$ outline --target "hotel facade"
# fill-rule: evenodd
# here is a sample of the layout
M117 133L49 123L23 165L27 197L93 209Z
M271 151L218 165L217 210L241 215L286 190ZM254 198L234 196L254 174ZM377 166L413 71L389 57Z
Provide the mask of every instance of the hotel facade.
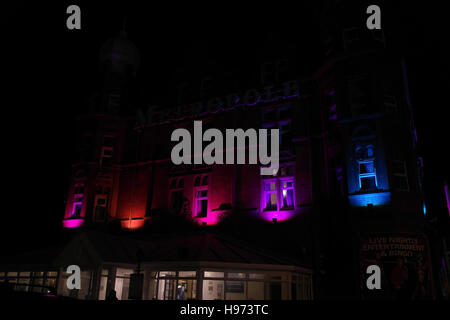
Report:
M132 88L141 58L137 49L123 32L102 46L99 62L102 72L102 88L92 100L89 111L77 118L78 159L73 162L70 185L62 226L75 236L44 264L24 262L2 266L1 280L21 284L24 290L34 283L54 287L59 294L85 299L104 299L113 288L119 299L139 298L164 300L177 298L179 285L184 288L187 299L280 299L307 300L322 297L434 299L440 292L440 280L434 270L434 254L425 226L428 220L423 187L423 160L417 148L417 136L409 93L405 59L387 50L383 31L352 27L338 23L338 27L324 24L323 43L326 59L316 72L309 75L295 74L289 67L295 58L288 54L268 59L260 57L261 81L256 85L227 92L210 90L211 77L202 78L198 99L185 100L181 89L165 105L149 106L143 102L132 104ZM188 129L192 135L194 120L202 121L203 129L279 129L279 171L271 176L260 175L261 165L241 164L173 164L171 160L171 133L178 128ZM366 288L366 267L372 264L380 265L383 290L375 292ZM80 290L67 290L65 267L75 264L82 268L82 285ZM151 228L165 218L185 226L188 233L167 235ZM246 227L254 224L255 231L239 227L241 219ZM253 241L244 235L247 231L255 236Z

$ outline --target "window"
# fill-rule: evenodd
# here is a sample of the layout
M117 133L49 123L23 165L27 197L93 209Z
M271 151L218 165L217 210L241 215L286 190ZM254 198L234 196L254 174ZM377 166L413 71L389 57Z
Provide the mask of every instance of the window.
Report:
M71 217L73 218L77 218L81 217L81 213L83 201L84 193L84 185L82 184L76 184L74 189L73 200L72 214Z
M359 185L361 190L373 190L377 188L377 182L374 164L374 160L369 160L367 161L359 161Z
M371 29L372 36L375 41L378 41L382 43L383 45L385 42L385 38L384 33L382 29L373 29L372 31Z
M263 128L268 129L268 141L271 141L270 134L270 129L279 129L279 142L280 150L289 150L292 146L291 147L292 133L292 128L291 121L293 116L293 112L291 107L284 107L270 110L263 112ZM268 152L271 152L270 144L268 147Z
M102 269L101 276L99 292L98 299L101 300L105 300L106 296L108 278L109 270L107 269Z
M377 180L375 162L375 153L374 146L369 143L365 143L357 146L355 151L357 160L359 185L360 190L364 191L369 190L373 190L377 189Z
M112 162L114 153L114 148L116 144L116 138L112 136L104 136L103 141L101 152L100 165L104 167L112 166Z
M357 28L348 28L343 30L343 38L344 46L345 50L347 50L354 46L360 39L360 30Z
M114 288L116 292L116 297L120 300L128 300L129 289L130 283L130 276L133 272L133 270L131 269L127 269L117 268L116 273L115 286Z
M200 175L195 177L194 182L194 187L195 185L194 192L194 212L193 216L195 217L202 218L207 216L208 198L208 175Z
M356 149L356 155L359 160L365 159L369 159L374 157L374 146L369 144L370 145L366 145L358 146Z
M170 201L169 207L171 212L175 214L180 214L182 210L184 199L184 178L173 178L170 183L170 197L169 201Z
M392 163L392 184L394 189L400 191L408 191L409 189L408 179L407 174L406 165L405 161L398 160L394 160Z
M195 278L196 276L196 271L179 271L179 277L191 277Z
M388 113L394 113L398 111L397 102L395 96L390 94L384 94L384 101L385 111Z
M74 188L74 195L83 195L84 193L84 184L76 184Z
M224 273L222 272L206 271L204 273L204 277L207 278L222 278L224 277Z
M111 187L107 185L97 184L99 185L96 185L95 193L96 193L94 201L94 220L100 221L104 221L105 220L107 215L108 201L109 196L111 189Z
M265 204L264 211L276 211L278 206L277 205L278 194L277 193L277 183L278 182L275 181L271 182L267 182L265 183L264 194Z
M108 107L108 111L114 113L118 112L120 105L120 95L118 94L110 94L109 96Z
M264 183L264 194L263 196L264 200L263 211L294 210L294 183L293 179L281 179L266 181Z
M208 196L208 192L207 188L202 190L197 190L195 194L195 209L194 214L195 212L195 217L202 218L200 217L205 217L207 216Z
M249 279L260 279L264 280L265 276L264 274L249 274Z
M103 145L107 147L115 147L116 139L115 137L111 136L105 136L104 139Z
M194 186L207 186L208 184L208 175L198 175L200 176L196 176L194 180ZM184 185L184 182L183 183Z
M103 221L106 219L107 207L107 196L105 195L97 195L96 198L95 205L96 203L95 210L95 220Z
M281 206L281 210L290 210L294 209L294 189L293 182L291 181L281 181L281 193L282 199Z
M355 117L368 114L367 108L369 103L370 93L370 85L368 77L361 77L359 78L353 79L349 81L349 97L351 109L352 116Z
M162 271L155 274L150 281L150 298L161 300L180 300L195 299L197 295L197 288L196 271Z

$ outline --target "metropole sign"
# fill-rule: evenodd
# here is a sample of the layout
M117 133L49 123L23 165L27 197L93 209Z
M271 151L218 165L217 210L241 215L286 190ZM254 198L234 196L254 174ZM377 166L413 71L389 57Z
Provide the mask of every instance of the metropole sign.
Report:
M137 109L137 126L146 126L190 118L195 118L207 114L230 110L240 107L245 107L254 106L260 103L269 103L289 99L295 97L299 97L299 80L293 80L285 82L278 86L271 85L260 89L250 89L242 94L232 93L222 97L214 97L205 102L197 102L170 108L164 108L157 106L149 106L146 112L141 109Z

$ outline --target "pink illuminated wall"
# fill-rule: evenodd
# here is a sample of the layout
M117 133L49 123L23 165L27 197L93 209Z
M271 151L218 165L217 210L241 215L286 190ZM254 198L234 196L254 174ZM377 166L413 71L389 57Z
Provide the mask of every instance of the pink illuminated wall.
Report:
M121 173L120 176L119 193L117 201L117 212L110 212L113 217L120 220L123 228L134 229L142 227L145 215L146 215L147 199L149 188L149 181L151 181L151 167L141 167L139 168L128 168Z
M84 222L84 219L65 219L67 220L63 220L63 227L66 228L78 228L82 226Z
M449 190L448 183L446 182L444 186L444 190L445 194L447 207L448 211L448 215L450 216L450 207Z

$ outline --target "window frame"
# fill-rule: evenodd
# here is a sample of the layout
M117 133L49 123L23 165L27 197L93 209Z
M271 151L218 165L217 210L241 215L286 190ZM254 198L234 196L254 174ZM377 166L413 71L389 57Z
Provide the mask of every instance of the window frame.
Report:
M278 176L276 175L270 178L262 178L261 195L261 206L260 213L275 212L282 212L291 211L295 210L296 206L296 197L295 166L292 162L287 164L280 165L279 169L277 173L278 175L282 170L280 169L285 168L286 174L289 170L288 167L292 167L291 171L293 175ZM282 208L283 200L283 190L293 190L292 208ZM266 210L266 200L268 195L268 194L277 193L277 203L276 210ZM270 190L266 191L266 185L275 182L276 185L275 190ZM282 184L286 182L291 182L293 186L289 187L283 188Z
M408 174L406 163L406 161L402 160L394 160L391 162L396 163L401 163L404 170L403 169L403 173L396 172L393 165L392 174L393 177L397 177L405 179L406 185L406 189L403 189L395 188L396 191L409 191L410 189L409 183Z
M205 186L200 186L194 187L194 205L193 218L207 218L208 214L208 210L209 200L208 186L207 185ZM198 210L198 201L203 201L201 200L206 200L206 212L205 216L199 216L198 213L197 208ZM197 193L202 191L206 191L207 193L206 197L198 197L197 199Z
M374 177L375 179L375 190L379 189L378 188L378 182L377 177L375 164L375 160L373 158L369 158L367 159L362 159L364 160L359 159L357 160L358 166L358 177L359 187L360 191L370 191L373 189L362 189L362 186L361 179L366 178ZM367 173L361 173L361 164L365 164L366 163L371 163L373 167L373 172Z

